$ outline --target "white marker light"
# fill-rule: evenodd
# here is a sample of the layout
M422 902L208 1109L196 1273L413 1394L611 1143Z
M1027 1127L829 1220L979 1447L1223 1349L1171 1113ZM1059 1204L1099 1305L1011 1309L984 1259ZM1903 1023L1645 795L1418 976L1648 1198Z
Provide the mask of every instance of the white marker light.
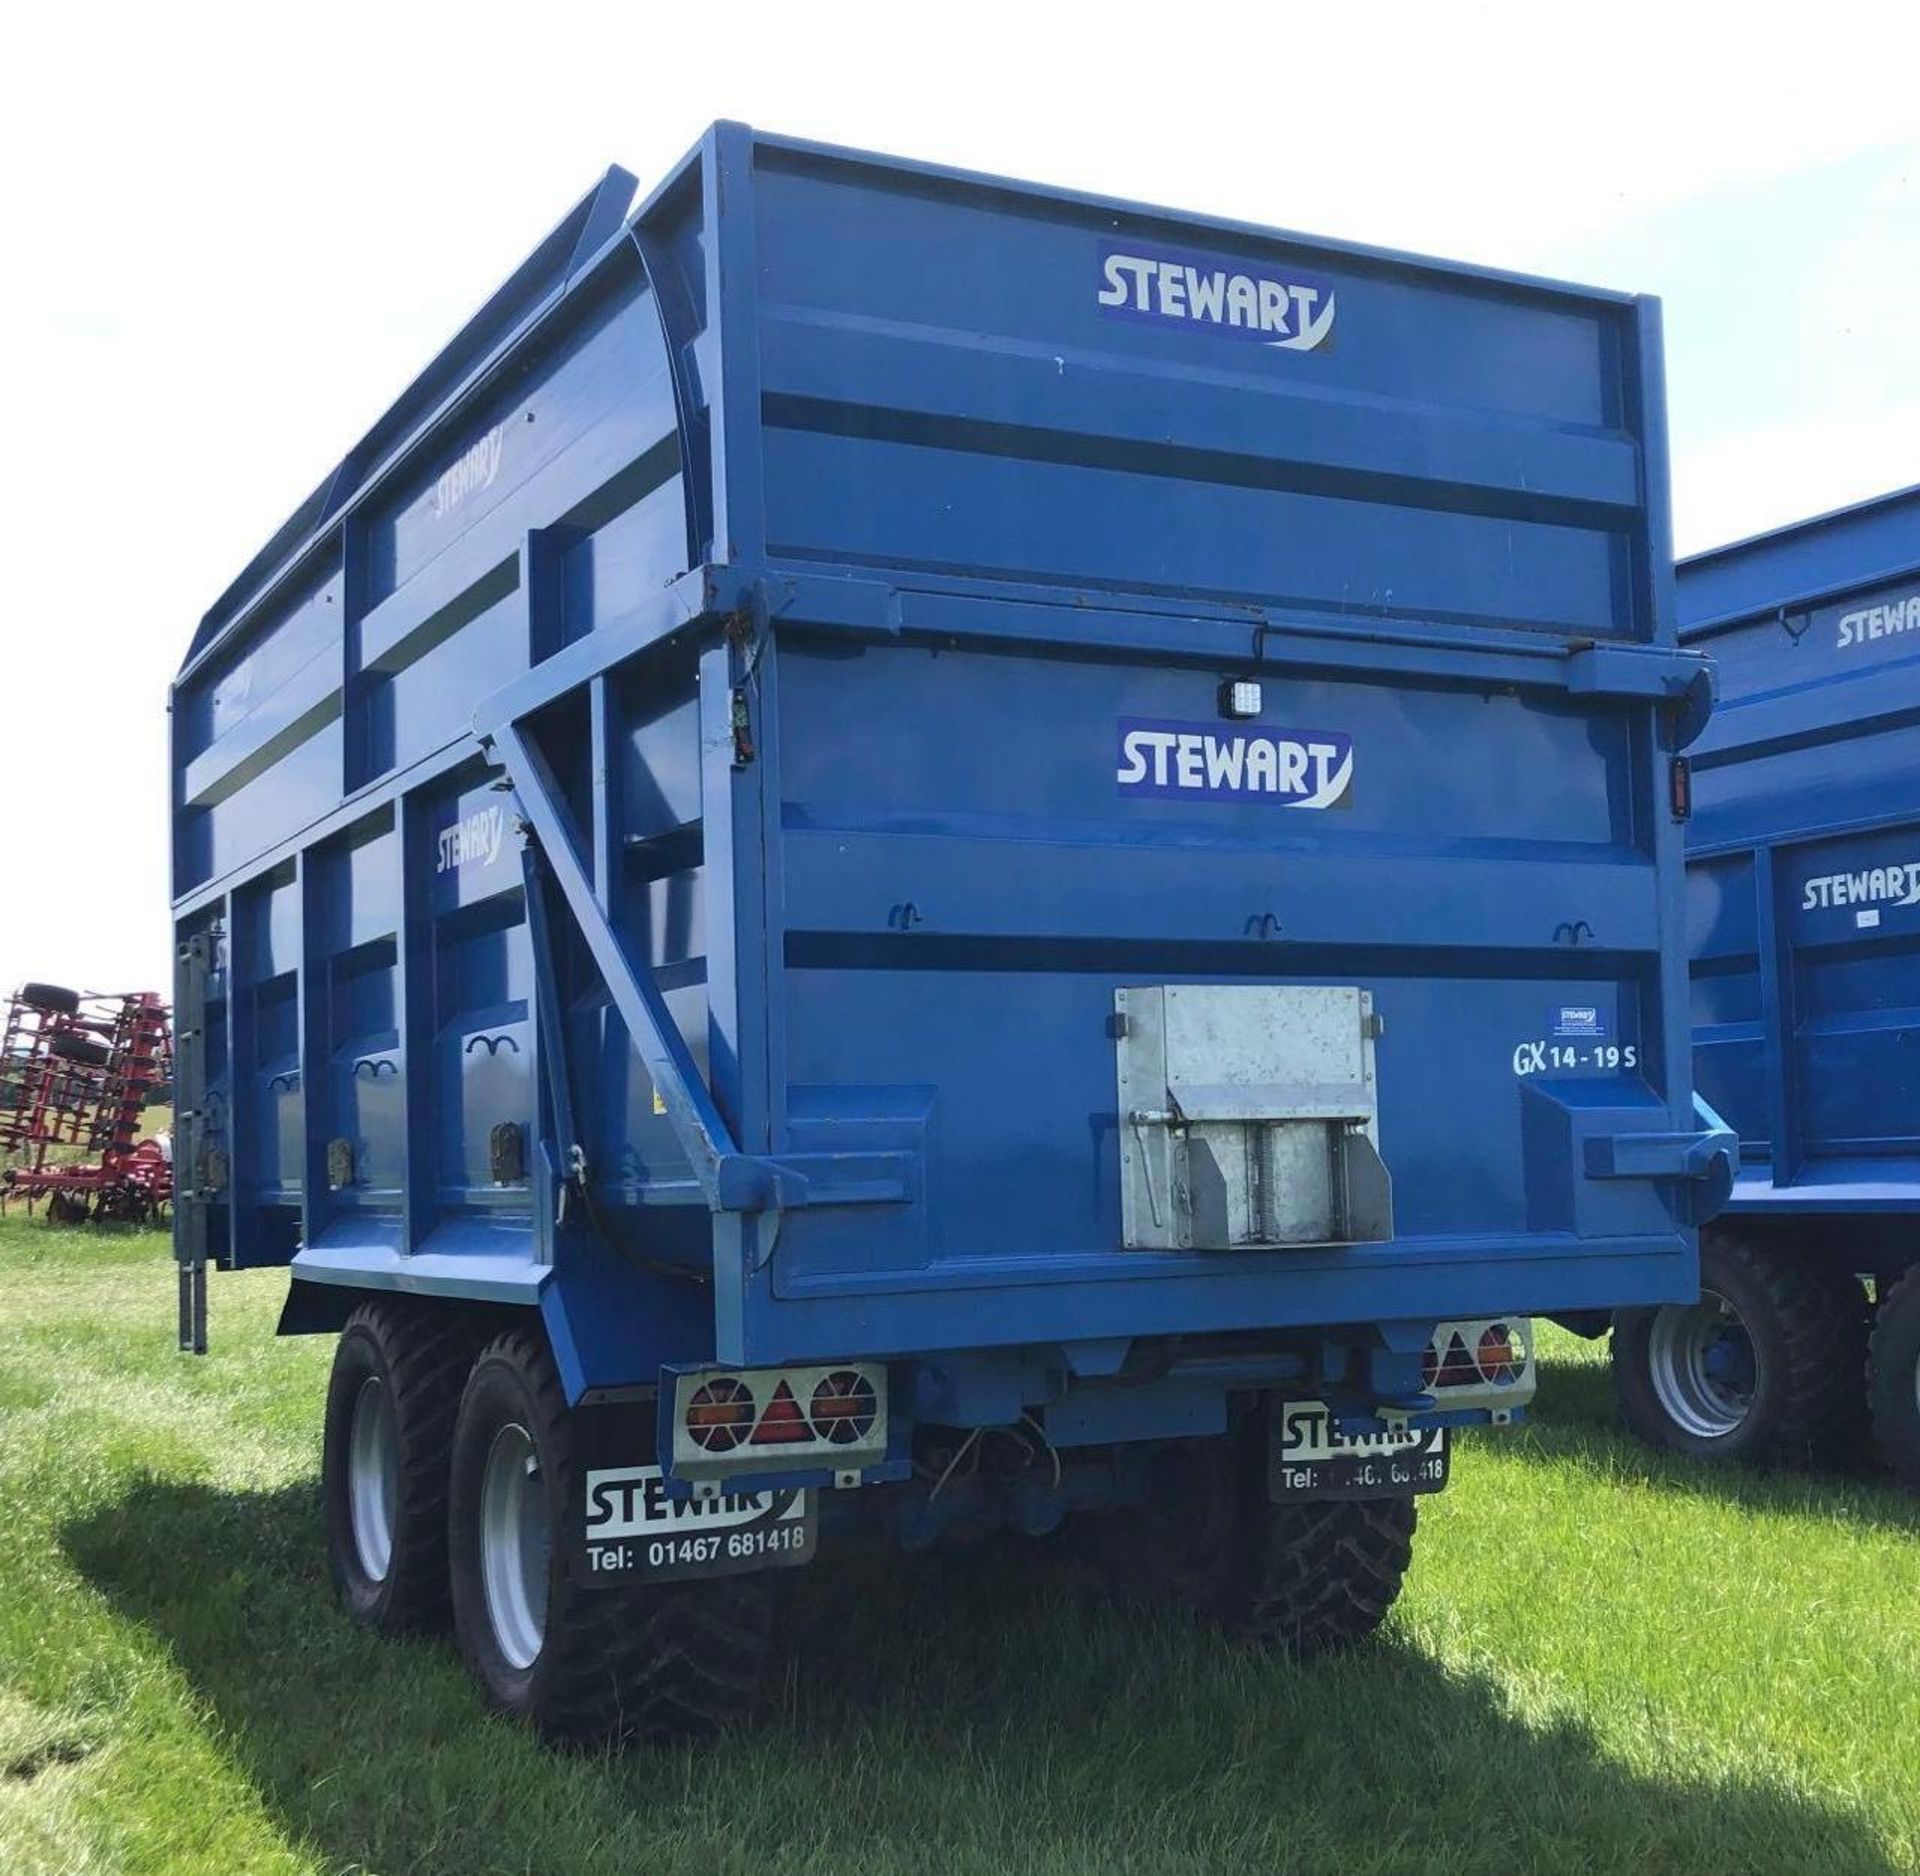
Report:
M1231 679L1222 683L1219 691L1218 704L1220 714L1227 719L1244 720L1260 715L1263 700L1261 683L1254 680Z

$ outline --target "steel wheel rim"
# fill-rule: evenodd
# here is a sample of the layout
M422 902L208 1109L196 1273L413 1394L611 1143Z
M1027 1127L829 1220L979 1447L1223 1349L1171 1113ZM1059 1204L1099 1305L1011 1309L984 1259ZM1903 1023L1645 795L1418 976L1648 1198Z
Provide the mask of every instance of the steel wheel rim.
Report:
M1746 1325L1724 1297L1705 1290L1697 1305L1663 1307L1655 1314L1649 1345L1649 1368L1655 1392L1668 1417L1687 1435L1704 1440L1725 1439L1743 1426L1751 1410L1758 1384L1758 1354Z
M489 1619L499 1651L513 1668L525 1670L538 1658L544 1639L550 1537L545 1488L533 1440L525 1427L516 1422L503 1426L496 1434L487 1454L481 1487L480 1530L482 1578Z
M380 1376L367 1376L354 1397L348 1449L348 1497L351 1529L359 1566L370 1581L384 1582L391 1568L398 1497L398 1439L389 1391Z

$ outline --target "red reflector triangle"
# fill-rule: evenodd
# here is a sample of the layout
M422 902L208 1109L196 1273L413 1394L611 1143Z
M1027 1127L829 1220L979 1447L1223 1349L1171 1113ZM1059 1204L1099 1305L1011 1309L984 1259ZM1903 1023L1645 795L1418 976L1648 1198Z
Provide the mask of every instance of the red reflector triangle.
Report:
M1439 1386L1458 1385L1477 1380L1478 1376L1471 1355L1457 1330L1450 1339L1437 1379Z
M788 1383L783 1380L779 1384L767 1408L753 1431L749 1443L758 1445L807 1441L813 1437Z

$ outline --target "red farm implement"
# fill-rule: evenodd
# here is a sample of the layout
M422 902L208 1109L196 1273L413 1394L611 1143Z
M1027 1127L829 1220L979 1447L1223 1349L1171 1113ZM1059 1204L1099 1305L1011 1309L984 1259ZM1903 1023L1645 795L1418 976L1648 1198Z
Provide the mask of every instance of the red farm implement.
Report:
M0 1046L0 1203L21 1198L30 1208L43 1198L55 1222L78 1222L91 1218L143 1222L160 1214L172 1199L170 1143L137 1137L143 1108L168 1095L172 1074L172 1041L168 1007L156 993L83 994L50 984L28 983L8 1001Z

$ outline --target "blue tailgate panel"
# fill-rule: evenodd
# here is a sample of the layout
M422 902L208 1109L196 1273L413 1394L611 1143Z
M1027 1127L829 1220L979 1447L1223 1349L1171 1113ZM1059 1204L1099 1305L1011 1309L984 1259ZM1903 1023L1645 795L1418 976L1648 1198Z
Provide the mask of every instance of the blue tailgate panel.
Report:
M615 181L577 209L208 614L175 691L175 876L181 933L214 932L223 967L207 985L233 1176L214 1218L218 1254L310 1276L544 1303L572 1386L646 1379L662 1359L792 1359L1617 1305L1687 1296L1695 1279L1681 862L1668 765L1697 725L1703 678L1673 643L1656 311L1645 302L816 148L722 126L630 217ZM1360 985L1378 1009L1379 1146L1394 1183L1390 1242L1224 1254L1122 1250L1114 993L1176 984ZM1734 1107L1756 1036L1752 884L1733 868L1690 908L1726 962L1707 995L1730 1051L1712 1066ZM1222 684L1260 684L1251 721L1223 714Z
M1651 630L1621 565L1638 530L1636 460L1619 357L1622 308L1527 302L1273 240L1175 230L1156 217L1080 210L1054 198L926 186L925 177L774 151L757 170L767 545L773 555L1176 595L1236 597L1379 616L1644 636ZM1293 352L1224 322L1102 306L1102 256L1136 250L1164 258L1180 279L1312 280L1336 319L1319 348Z

